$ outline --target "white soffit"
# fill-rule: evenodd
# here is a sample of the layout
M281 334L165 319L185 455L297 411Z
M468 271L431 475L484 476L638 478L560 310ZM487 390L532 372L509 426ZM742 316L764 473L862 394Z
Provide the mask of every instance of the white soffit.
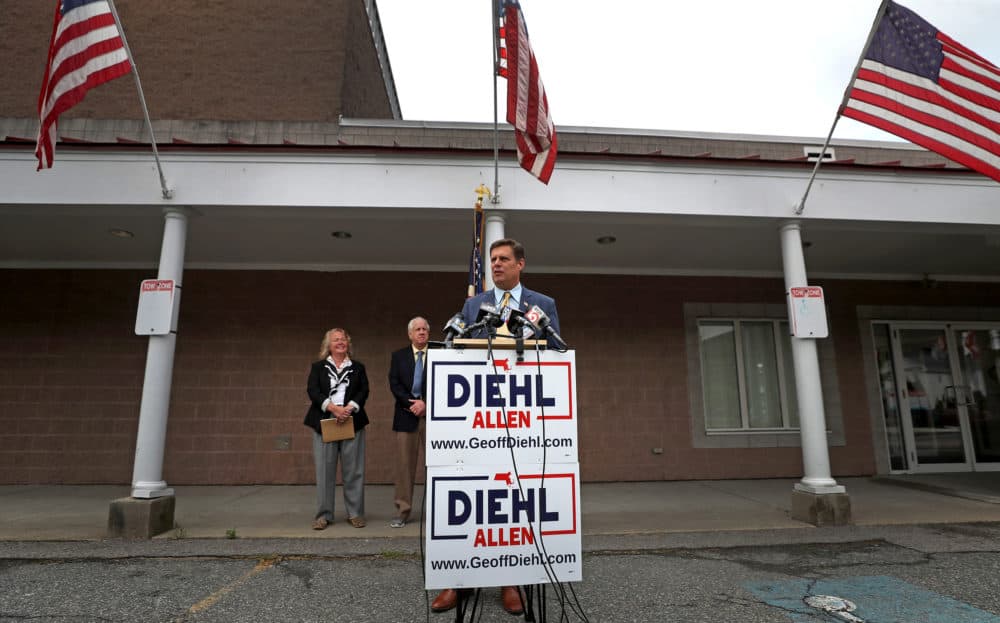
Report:
M53 169L34 173L34 158L24 153L0 153L1 206L227 206L417 208L468 209L474 198L472 190L482 182L492 187L493 167L491 159L418 155L338 153L306 156L292 153L225 154L173 153L162 156L165 175L175 194L173 200L163 200L151 156L132 153L66 153L60 154ZM500 167L501 209L585 213L612 213L789 219L805 188L809 169L772 163L707 165L670 162L653 165L620 160L598 162L564 159L547 187L508 162ZM820 170L801 219L1000 225L1000 184L977 175L903 170L871 170L833 166Z

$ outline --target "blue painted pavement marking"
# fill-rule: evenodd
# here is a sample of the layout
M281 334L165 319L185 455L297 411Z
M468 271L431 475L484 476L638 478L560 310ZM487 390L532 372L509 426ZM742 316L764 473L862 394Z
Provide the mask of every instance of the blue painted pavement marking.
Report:
M778 582L748 583L745 587L762 601L774 607L784 610L792 623L809 623L839 621L861 621L868 623L1000 623L1000 616L981 610L963 602L935 593L890 576L858 576L827 580L798 579ZM835 596L854 603L855 609L838 613L829 613L806 604L803 599L811 595Z

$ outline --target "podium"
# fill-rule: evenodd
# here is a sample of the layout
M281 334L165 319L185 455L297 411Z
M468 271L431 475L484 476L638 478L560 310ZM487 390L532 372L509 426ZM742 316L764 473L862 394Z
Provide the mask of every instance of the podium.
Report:
M543 343L527 340L520 360L511 337L502 342L496 339L489 350L485 340L456 340L455 348L430 350L428 358L426 451L425 556L425 589L541 584L582 580L579 462L577 434L575 352L542 351Z
M471 348L486 349L490 346L489 341L485 338L456 338L453 343L455 348ZM498 336L492 340L492 348L495 350L502 349L507 350L516 348L516 339L508 336ZM547 349L547 341L536 339L526 339L522 341L525 350L535 350L536 346L542 349Z

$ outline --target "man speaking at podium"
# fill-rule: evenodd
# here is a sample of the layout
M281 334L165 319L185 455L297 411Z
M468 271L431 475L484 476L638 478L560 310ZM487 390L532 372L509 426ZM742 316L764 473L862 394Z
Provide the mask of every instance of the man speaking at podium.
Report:
M549 317L549 327L559 336L559 323L555 299L524 287L520 282L520 275L525 266L525 248L514 239L504 238L490 244L490 265L494 288L467 299L462 312L465 323L470 326L476 322L481 305L485 303L494 305L505 321L509 315L508 309L517 309L526 312L536 306ZM505 586L500 588L503 608L510 614L522 614L524 609L519 589L515 586ZM433 611L442 613L457 606L458 596L456 589L443 589L430 604ZM510 335L506 324L498 329L498 334ZM486 329L481 329L469 337L485 337Z
M505 320L509 314L508 309L516 309L526 312L536 305L548 316L551 328L557 335L561 333L555 299L524 287L520 282L520 275L525 266L525 248L514 239L505 238L494 242L490 245L490 267L495 287L466 300L462 313L465 323L470 326L476 322L478 313L482 304L487 303L495 306ZM470 337L485 337L485 330L481 330ZM505 325L497 333L509 335Z

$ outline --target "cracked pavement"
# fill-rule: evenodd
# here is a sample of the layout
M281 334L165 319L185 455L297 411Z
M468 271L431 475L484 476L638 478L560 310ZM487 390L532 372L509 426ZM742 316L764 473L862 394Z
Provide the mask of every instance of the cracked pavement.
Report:
M180 539L145 541L0 542L0 621L339 621L362 622L455 621L454 614L429 613L431 594L423 591L418 539L375 539ZM584 538L584 581L566 586L565 600L578 602L578 612L559 600L559 592L549 586L545 592L548 620L654 622L828 622L842 620L833 614L803 614L799 608L780 608L756 596L747 586L800 580L804 586L859 577L887 576L1000 617L1000 523L985 523L689 533L670 533ZM522 621L501 611L497 589L483 589L477 621ZM877 598L889 605L896 596L887 593ZM898 623L867 618L865 623Z

